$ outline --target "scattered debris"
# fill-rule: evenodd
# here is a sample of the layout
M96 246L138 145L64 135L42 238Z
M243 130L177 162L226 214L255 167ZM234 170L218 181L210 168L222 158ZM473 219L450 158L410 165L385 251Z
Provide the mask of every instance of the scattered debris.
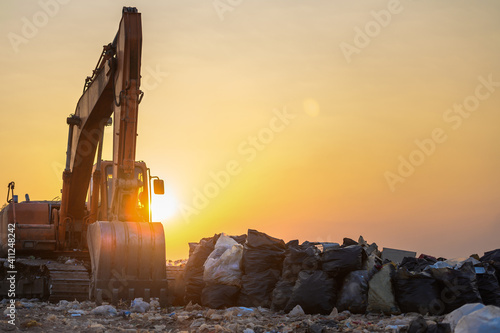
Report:
M147 312L150 308L150 304L142 300L144 299L141 298L135 298L131 303L130 311L134 313L142 313Z
M90 313L94 315L110 316L114 316L118 315L116 308L111 305L100 305L93 309Z

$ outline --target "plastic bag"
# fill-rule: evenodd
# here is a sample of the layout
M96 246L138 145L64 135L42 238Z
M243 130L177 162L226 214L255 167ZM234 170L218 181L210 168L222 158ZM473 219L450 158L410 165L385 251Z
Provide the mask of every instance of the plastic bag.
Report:
M353 245L342 248L335 248L327 251L323 253L321 257L322 263L322 267L323 271L327 272L335 276L343 275L355 270L361 270L363 267L363 263L366 258L366 254L364 250L361 246L357 245Z
M484 308L484 305L480 303L473 303L469 304L466 304L455 310L445 316L442 322L450 324L452 330L454 330L461 318L467 315L480 309Z
M496 250L485 252L484 256L480 258L481 263L482 262L488 262L496 271L496 276L498 281L500 282L500 249L496 249Z
M500 288L499 283L495 274L495 269L490 265L486 263L482 263L475 265L475 269L478 288L480 294L484 304L487 305L494 305L500 307Z
M284 310L291 296L295 282L291 282L286 280L280 280L276 285L275 289L273 291L272 296L272 300L271 309L274 311L279 311Z
M413 272L422 272L427 266L435 264L437 262L436 260L420 258L409 257L405 257L401 263L400 263L399 267L403 267L407 269L408 271Z
M440 299L444 304L444 308L446 313L450 312L468 303L481 303L482 301L478 289L475 271L471 262L465 262L459 269L443 268L433 268L429 270L431 274L439 283L440 289L442 290Z
M285 308L285 312L289 312L297 305L301 306L305 313L310 314L318 314L329 315L333 308L336 296L335 280L322 271L303 271L299 273L298 278L292 292L290 299Z
M463 317L459 320L454 332L457 333L496 333L500 332L500 308L490 305L483 308L473 312Z
M339 295L336 305L339 311L347 310L353 313L365 314L366 311L368 294L368 272L365 270L351 271L345 278L341 289Z
M399 314L400 310L396 302L392 284L392 279L395 273L395 268L392 263L388 263L383 266L379 272L375 273L369 282L368 300L367 311L370 312L375 312L388 314Z
M249 229L248 232L247 242L245 244L243 256L243 266L245 274L256 273L262 272L269 269L282 269L283 260L286 247L284 241L279 239L274 238L258 231Z
M394 282L397 302L402 312L416 312L424 315L428 313L435 315L441 314L444 310L439 299L440 295L440 291L438 283L430 274L424 272L420 273L409 272L405 267L398 269Z
M485 252L484 256L480 258L480 261L484 262L489 261L495 261L500 262L500 249L496 249L491 251Z
M215 235L214 237L203 239L200 242L195 248L192 254L189 258L185 268L185 278L186 288L185 301L186 303L190 302L200 304L201 302L201 295L202 291L205 286L205 283L203 279L204 266L203 265L208 257L214 249L215 244L219 237L219 235Z
M234 306L237 302L238 296L240 290L237 286L218 284L207 284L203 290L201 297L201 304L207 307L217 309Z
M249 229L247 239L245 245L250 248L266 249L272 251L278 251L276 252L284 251L286 247L284 241L280 239L269 236L266 234L253 229Z
M244 274L241 279L241 291L238 304L244 306L257 306L270 307L272 293L280 277L282 268L285 250L286 247L284 241L267 235L258 231L249 229L246 243L243 252L243 270Z
M237 304L241 306L252 307L258 307L260 306L269 308L271 305L271 301L272 293L280 277L280 270L274 269L269 269L262 272L243 275L241 282L242 287L240 293Z
M218 240L213 251L204 263L204 271L203 278L205 282L213 284L222 284L240 286L242 273L241 264L243 252L243 246L239 244L232 238L225 235L221 235Z
M317 270L321 267L320 256L320 251L312 244L306 242L299 246L297 241L297 243L288 242L285 254L285 258L283 264L282 279L286 280L290 282L295 282L300 271L305 270Z

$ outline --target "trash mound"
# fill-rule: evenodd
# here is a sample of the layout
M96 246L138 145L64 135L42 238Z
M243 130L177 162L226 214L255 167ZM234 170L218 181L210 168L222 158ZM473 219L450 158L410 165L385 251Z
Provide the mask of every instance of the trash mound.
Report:
M500 270L500 249L488 252L481 258L476 255L463 259L445 259L423 254L417 258L413 256L415 252L384 248L381 253L376 243L368 244L361 235L357 242L344 237L342 245L335 243L305 242L301 244L296 240L287 243L251 228L246 235L238 236L216 235L191 245L191 254L185 267L186 287L185 302L217 309L237 307L255 307L268 308L275 312L290 313L294 316L301 315L329 315L333 310L359 314L399 315L405 313L440 316L451 313L467 304L477 303L496 307L500 307L500 288L498 278ZM421 327L417 319L413 327Z

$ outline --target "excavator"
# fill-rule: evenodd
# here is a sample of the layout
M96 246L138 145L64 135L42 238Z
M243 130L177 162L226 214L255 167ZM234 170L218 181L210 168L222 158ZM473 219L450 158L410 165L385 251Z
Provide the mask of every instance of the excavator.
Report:
M38 298L56 302L60 300L94 300L99 304L105 301L115 302L141 297L146 300L156 296L163 306L167 300L164 228L160 222L151 222L151 180L155 194L164 194L163 180L151 175L150 170L143 161L135 161L138 114L138 107L144 95L140 89L142 36L141 15L135 7L124 7L118 31L112 43L105 45L92 75L86 78L82 95L77 104L75 112L66 119L69 128L65 166L60 201L31 201L26 194L26 201L18 202L14 181L8 184L7 203L0 213L0 296L7 297L14 289L16 298ZM113 125L113 154L111 162L102 160L104 128ZM8 278L13 275L17 278L14 287Z

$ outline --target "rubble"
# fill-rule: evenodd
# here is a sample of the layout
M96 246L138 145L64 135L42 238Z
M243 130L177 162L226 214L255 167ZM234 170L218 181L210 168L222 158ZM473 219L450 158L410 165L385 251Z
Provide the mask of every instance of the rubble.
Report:
M100 305L93 309L90 313L94 315L110 316L114 316L118 315L116 308L111 305Z
M212 309L195 305L162 308L158 310L150 307L149 311L142 313L132 313L128 316L124 315L126 310L116 308L107 304L99 306L92 302L86 302L80 305L81 309L54 310L54 306L46 302L37 302L37 307L17 309L18 322L14 330L25 330L45 332L61 332L65 331L86 332L146 332L231 332L253 332L257 333L270 332L407 332L412 324L417 320L421 323L425 322L428 328L432 326L440 325L440 330L431 332L447 332L442 330L445 325L443 316L435 316L425 315L418 319L420 315L414 313L388 316L381 314L354 314L347 311L339 312L334 308L329 315L307 314L302 311L300 305L296 306L292 313L277 312L261 307L233 307L225 309ZM0 321L0 329L9 328L6 318ZM82 316L74 317L70 314L80 313ZM2 304L2 309L6 308L6 304Z

